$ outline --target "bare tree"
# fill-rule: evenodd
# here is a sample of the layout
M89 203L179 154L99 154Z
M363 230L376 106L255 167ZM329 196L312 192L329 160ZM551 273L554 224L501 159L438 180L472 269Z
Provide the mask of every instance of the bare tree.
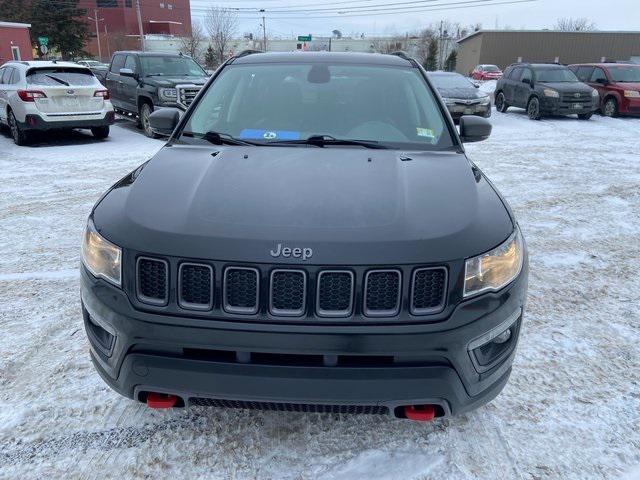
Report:
M233 11L229 9L220 7L211 7L207 13L205 19L205 27L209 35L213 49L216 55L218 63L222 63L225 59L230 41L236 32L238 24L237 14Z
M179 43L179 50L180 52L193 58L197 61L201 58L201 49L202 45L205 40L205 34L202 25L198 22L194 22L192 25L192 31L191 36L181 37Z
M593 31L597 29L597 25L593 22L588 19L589 18L562 18L558 19L554 27L556 30L568 32L583 31Z
M372 49L377 53L389 54L394 52L403 50L404 41L404 37L390 37L386 38L376 38L372 40Z

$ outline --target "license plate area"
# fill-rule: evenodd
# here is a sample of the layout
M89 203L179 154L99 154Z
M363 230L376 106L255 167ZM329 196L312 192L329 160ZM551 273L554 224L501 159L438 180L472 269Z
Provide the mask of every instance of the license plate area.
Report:
M62 97L61 100L61 106L68 108L75 108L79 107L79 101L77 97L75 96L71 96L67 97Z
M583 105L579 103L576 103L572 105L572 108L578 110L582 109L583 107Z

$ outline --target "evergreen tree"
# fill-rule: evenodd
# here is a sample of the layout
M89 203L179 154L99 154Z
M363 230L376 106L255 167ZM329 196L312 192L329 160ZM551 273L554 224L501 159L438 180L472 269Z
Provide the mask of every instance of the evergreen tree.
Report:
M452 50L450 54L448 56L445 62L445 70L451 72L455 71L457 64L457 52L456 50Z
M216 67L217 66L216 55L211 45L209 45L206 51L204 60L207 68L212 69Z
M52 0L32 0L31 31L32 38L36 39L40 36L47 36L49 40L49 49L54 48L58 50L64 59L72 58L83 55L83 47L89 36L86 20L86 10L78 7L78 0L65 0L65 2L59 2Z
M426 58L423 65L427 71L433 71L437 70L438 66L438 42L437 38L432 38L429 44Z
M36 40L39 36L46 36L49 40L48 45L49 49L57 49L64 58L83 55L82 49L89 35L86 20L86 10L78 8L78 0L66 0L62 2L54 0L0 0L0 12L2 12L2 20L17 22L30 23L31 27L30 31L32 40Z

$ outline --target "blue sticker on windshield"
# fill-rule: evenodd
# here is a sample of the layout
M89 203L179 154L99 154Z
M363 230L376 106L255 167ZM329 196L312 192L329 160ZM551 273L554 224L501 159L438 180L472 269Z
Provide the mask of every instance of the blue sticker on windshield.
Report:
M296 140L300 139L300 132L292 131L265 130L257 129L245 129L240 132L239 138L244 139L253 139L276 140Z

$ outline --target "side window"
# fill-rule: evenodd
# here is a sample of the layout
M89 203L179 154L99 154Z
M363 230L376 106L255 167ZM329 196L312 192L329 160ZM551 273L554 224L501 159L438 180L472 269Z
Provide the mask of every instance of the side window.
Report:
M594 69L593 67L586 66L582 66L577 68L574 72L580 81L585 82L589 81Z
M20 79L20 71L16 68L13 69L13 74L11 77L10 81L6 82L14 85L19 83Z
M4 67L6 68L0 68L0 84L4 84L3 78L5 71L9 70L8 69L8 67Z
M524 71L523 72L521 77L521 81L524 81L525 79L529 79L530 84L533 78L533 74L531 70L527 68L522 70Z
M135 74L137 71L136 60L134 56L130 55L126 56L126 61L124 65L124 68L131 69Z
M591 77L590 81L595 83L602 79L606 80L607 78L604 72L601 68L595 68Z
M110 72L118 74L121 68L124 68L125 56L123 55L115 55L112 61Z
M507 67L504 72L502 77L507 79L511 77L510 76L513 70L513 67Z
M524 70L524 68L520 67L515 67L509 78L510 80L519 81L521 77Z

